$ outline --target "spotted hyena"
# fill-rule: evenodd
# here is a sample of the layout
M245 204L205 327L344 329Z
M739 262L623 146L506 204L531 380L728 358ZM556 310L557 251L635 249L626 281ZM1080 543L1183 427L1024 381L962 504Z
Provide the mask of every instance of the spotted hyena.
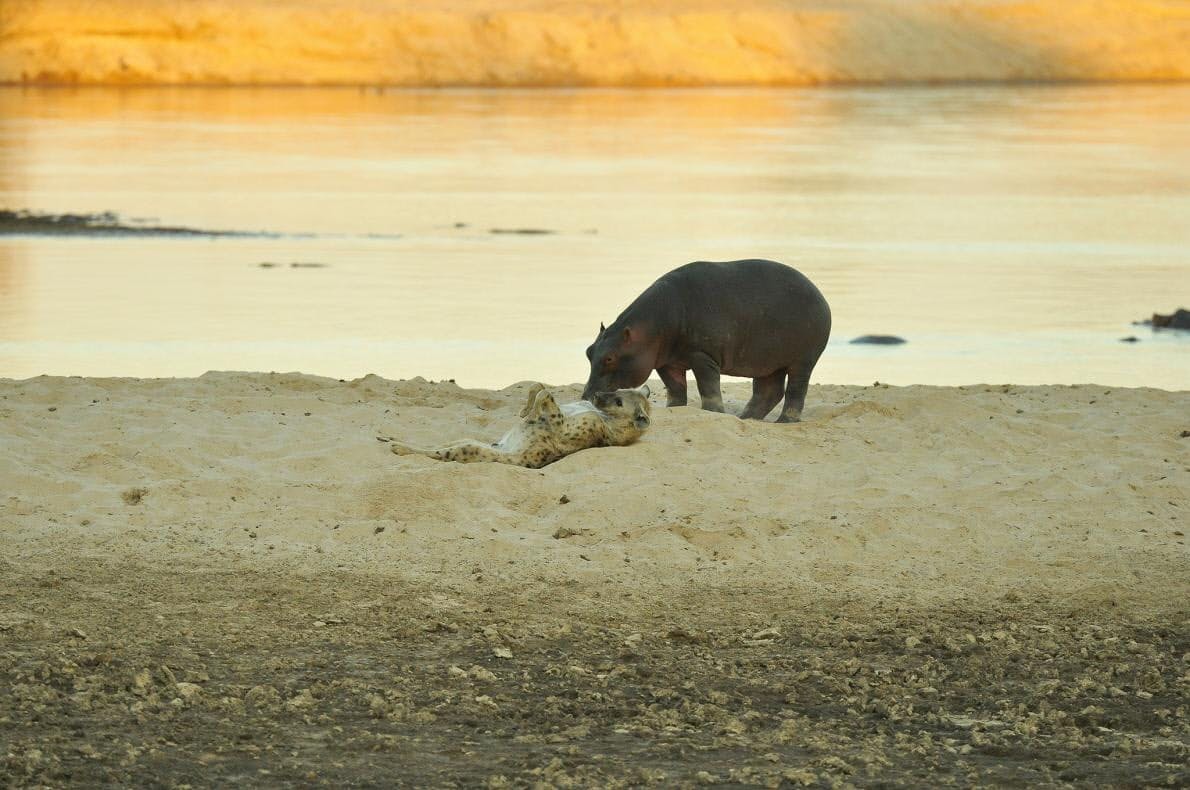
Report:
M538 469L571 454L587 448L628 445L636 441L650 425L649 387L595 393L589 401L579 401L559 406L542 384L536 384L529 390L527 402L520 413L522 421L494 444L466 440L436 449L421 448L391 440L391 450L398 455L422 454L439 460L461 462L498 462Z

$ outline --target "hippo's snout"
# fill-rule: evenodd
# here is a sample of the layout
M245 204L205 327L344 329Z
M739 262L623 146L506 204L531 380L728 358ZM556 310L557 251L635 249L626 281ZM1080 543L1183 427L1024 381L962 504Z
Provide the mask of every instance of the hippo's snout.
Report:
M607 385L607 382L599 380L596 376L592 376L587 383L582 393L582 400L591 401L594 396L600 392L609 391L613 388Z

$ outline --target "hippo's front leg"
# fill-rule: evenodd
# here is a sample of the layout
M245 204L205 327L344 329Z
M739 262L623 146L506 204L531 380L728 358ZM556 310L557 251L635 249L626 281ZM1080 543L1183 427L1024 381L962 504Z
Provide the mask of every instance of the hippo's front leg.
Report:
M687 405L687 391L686 368L673 366L667 366L656 369L667 391L667 407L678 407Z
M690 356L691 369L694 374L701 399L703 409L716 412L725 412L720 389L720 366L709 355L699 352Z

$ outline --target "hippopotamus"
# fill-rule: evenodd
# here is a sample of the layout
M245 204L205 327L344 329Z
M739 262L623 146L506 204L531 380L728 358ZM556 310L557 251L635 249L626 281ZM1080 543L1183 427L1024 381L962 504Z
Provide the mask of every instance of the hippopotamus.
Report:
M667 406L681 406L687 403L686 370L693 370L704 410L724 412L720 386L720 374L753 378L753 393L740 418L763 420L784 396L785 402L777 422L800 421L811 373L828 341L831 325L830 308L820 291L806 276L789 266L769 260L752 259L728 262L692 262L666 273L645 290L608 327L601 326L595 341L586 351L591 370L583 395L585 399L598 392L640 386L655 369L667 391Z

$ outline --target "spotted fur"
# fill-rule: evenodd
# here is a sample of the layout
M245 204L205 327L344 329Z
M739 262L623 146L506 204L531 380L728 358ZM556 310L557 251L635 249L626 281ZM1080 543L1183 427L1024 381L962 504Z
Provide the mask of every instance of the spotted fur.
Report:
M438 460L466 463L477 462L497 462L538 469L578 451L594 447L621 446L633 443L647 430L650 420L649 390L647 386L595 394L590 401L579 401L559 406L542 384L536 384L529 390L527 402L520 413L522 421L493 445L466 439L438 449L424 449L392 440L390 449L397 454L422 454Z

